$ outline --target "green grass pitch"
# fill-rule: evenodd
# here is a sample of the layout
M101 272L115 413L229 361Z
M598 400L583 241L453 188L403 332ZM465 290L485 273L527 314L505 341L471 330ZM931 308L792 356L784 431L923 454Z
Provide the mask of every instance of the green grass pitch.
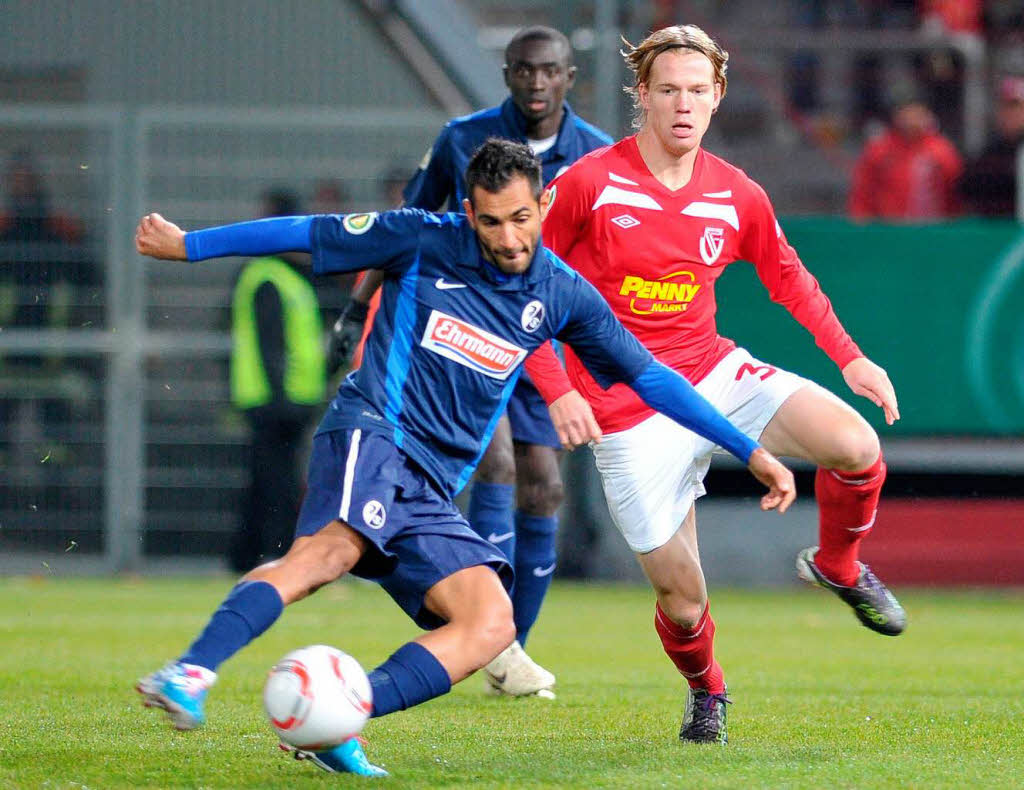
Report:
M774 591L713 591L712 604L718 627L718 650L734 702L729 710L731 743L726 747L681 745L676 738L683 696L681 680L664 656L652 626L653 596L644 588L555 584L529 646L532 656L559 676L557 701L486 698L479 678L470 678L445 697L368 725L369 755L392 772L384 787L751 788L1024 787L1024 593L901 591L910 619L909 631L895 640L868 632L833 596L808 588ZM372 668L417 630L378 588L356 583L335 584L288 610L274 628L225 665L208 704L209 724L201 731L176 734L158 711L142 709L132 688L135 679L184 648L232 584L229 579L69 579L53 576L0 579L0 788L318 788L367 785L375 780L325 774L280 752L261 710L260 694L266 669L289 649L318 642L336 645Z

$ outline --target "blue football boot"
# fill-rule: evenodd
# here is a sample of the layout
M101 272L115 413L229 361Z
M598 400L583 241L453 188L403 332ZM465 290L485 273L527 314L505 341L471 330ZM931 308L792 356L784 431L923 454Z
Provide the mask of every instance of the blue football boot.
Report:
M296 749L283 743L279 747L286 751L293 752L296 760L309 760L322 769L330 773L350 773L370 777L382 777L390 775L386 770L369 762L359 738L353 737L330 750L319 752L312 752Z
M205 722L204 705L209 689L216 681L216 673L203 667L175 662L171 662L161 669L140 679L134 688L143 696L143 704L147 707L155 707L165 710L177 730L190 730L199 727Z

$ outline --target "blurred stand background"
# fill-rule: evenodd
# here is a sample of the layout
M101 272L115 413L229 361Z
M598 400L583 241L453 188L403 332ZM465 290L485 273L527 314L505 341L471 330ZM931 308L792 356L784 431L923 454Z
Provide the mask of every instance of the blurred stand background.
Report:
M548 23L570 34L582 68L570 100L581 115L620 137L630 131L619 35L635 41L653 27L689 21L703 26L731 52L729 93L704 144L765 185L789 237L862 347L891 373L904 420L887 429L866 401L855 401L830 363L743 266L733 266L721 283L720 330L759 356L817 380L853 403L880 429L891 474L866 558L895 584L1024 584L1024 236L1018 223L1020 190L983 219L968 200L909 225L845 219L854 165L865 146L886 130L894 107L909 90L934 113L934 123L969 165L1005 126L1024 73L1024 11L1003 0L856 0L695 2L456 0L225 0L221 3L9 0L0 32L0 158L4 162L0 245L0 571L36 573L218 570L245 490L245 424L229 406L227 371L231 282L240 260L180 266L144 262L132 248L137 217L154 209L189 229L254 217L253 195L282 184L322 210L383 209L398 171L410 175L445 120L502 100L501 51L517 28ZM811 473L799 471L800 503L783 519L756 511L757 488L726 459L712 470L698 514L704 564L717 585L791 582L793 553L817 533ZM562 521L561 576L637 579L640 572L609 520L587 449L567 458L569 501ZM1021 129L1005 139L1000 191L1016 189ZM321 301L330 322L346 291L325 281ZM907 169L925 199L931 172L916 164Z

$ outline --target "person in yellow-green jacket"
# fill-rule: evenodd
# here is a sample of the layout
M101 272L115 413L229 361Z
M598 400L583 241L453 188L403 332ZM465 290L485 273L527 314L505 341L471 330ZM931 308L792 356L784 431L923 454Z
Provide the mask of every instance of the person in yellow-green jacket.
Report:
M308 272L308 255L281 254L249 260L238 273L232 300L232 350L230 364L231 402L243 412L251 430L247 462L251 476L238 527L228 547L228 564L237 572L246 571L268 559L284 555L290 547L301 496L298 452L307 430L325 401L327 377L322 341L323 327L320 305ZM297 196L286 190L273 189L262 195L262 217L276 217L302 214Z

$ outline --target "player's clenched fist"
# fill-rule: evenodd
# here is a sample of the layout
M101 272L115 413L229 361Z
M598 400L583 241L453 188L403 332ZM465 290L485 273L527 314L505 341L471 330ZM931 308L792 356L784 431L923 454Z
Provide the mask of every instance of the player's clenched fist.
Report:
M166 260L187 260L187 255L185 243L185 232L175 224L165 220L160 214L152 213L144 216L137 227L135 238L135 245L138 252L154 258Z
M792 472L788 469L764 448L758 447L751 455L748 461L748 469L759 481L769 488L769 492L762 497L760 507L764 510L777 509L779 513L784 513L795 499L796 493L794 478Z

